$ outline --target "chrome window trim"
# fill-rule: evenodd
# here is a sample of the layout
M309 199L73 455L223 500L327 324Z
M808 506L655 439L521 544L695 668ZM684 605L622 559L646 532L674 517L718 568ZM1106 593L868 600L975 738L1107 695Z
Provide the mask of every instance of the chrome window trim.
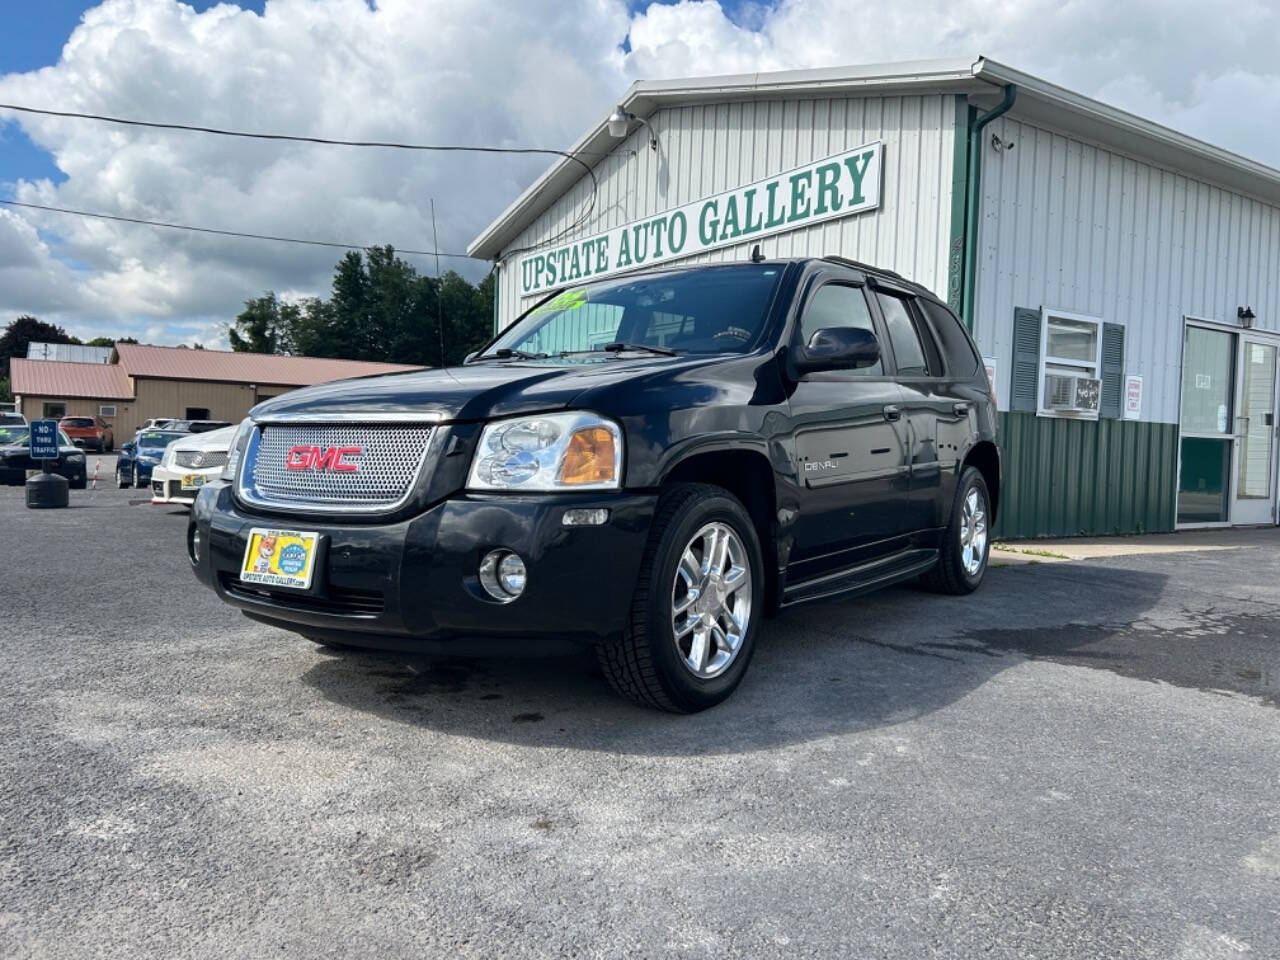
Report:
M375 516L391 514L405 506L417 491L427 457L436 436L434 428L424 446L414 470L413 479L407 486L405 494L395 502L382 502L375 504L310 502L294 504L260 497L246 478L252 478L261 440L261 426L269 425L317 424L360 421L365 423L408 422L426 423L418 414L413 421L389 421L385 419L374 420L367 416L350 415L340 421L328 416L315 419L289 420L262 419L255 420L239 468L234 488L235 498L244 504L279 513Z

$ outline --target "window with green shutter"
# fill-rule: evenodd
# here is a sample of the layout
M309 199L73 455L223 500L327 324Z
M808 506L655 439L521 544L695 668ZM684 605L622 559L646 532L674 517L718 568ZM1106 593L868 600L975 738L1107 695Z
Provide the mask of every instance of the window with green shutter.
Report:
M1100 318L1044 307L1038 309L1015 307L1014 326L1014 350L1010 409L1016 411L1033 412L1040 416L1091 419L1121 416L1122 404L1124 354L1124 325L1104 321Z

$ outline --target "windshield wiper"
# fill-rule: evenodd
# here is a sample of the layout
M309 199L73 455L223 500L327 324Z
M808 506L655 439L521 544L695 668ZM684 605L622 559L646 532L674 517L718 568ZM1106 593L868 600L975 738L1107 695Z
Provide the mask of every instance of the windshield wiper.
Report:
M483 354L473 358L471 362L488 359L514 359L527 360L546 359L549 355L545 353L533 353L517 349L501 348L489 354Z
M559 356L566 356L602 352L619 353L629 351L647 352L654 354L673 357L678 355L677 351L668 348L643 344L638 344L622 342L611 342L598 347L587 350L562 351Z

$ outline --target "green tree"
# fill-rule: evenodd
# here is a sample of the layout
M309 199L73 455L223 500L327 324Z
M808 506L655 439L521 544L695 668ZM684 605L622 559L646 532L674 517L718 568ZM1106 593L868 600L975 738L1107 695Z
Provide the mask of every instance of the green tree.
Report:
M0 403L10 403L13 399L9 378L0 378Z
M232 350L240 352L269 353L292 353L292 330L296 322L298 307L294 304L279 300L272 291L262 296L245 302L245 308L226 329Z
M28 346L31 342L44 343L80 343L77 339L67 334L65 330L55 325L43 322L30 315L21 315L11 322L0 337L0 378L8 379L10 374L9 367L10 359L14 357L26 358Z
M311 298L295 303L281 301L273 292L246 302L244 310L227 329L232 349L432 366L459 363L470 352L490 338L496 281L492 273L477 287L452 270L437 278L421 275L414 266L396 256L393 246L383 246L346 254L336 265L329 299Z

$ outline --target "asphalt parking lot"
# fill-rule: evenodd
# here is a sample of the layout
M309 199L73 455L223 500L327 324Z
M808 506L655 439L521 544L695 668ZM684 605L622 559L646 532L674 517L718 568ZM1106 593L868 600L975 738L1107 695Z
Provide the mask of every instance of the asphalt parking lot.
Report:
M5 957L512 956L1215 958L1280 955L1280 534L1255 532L1230 549L1000 567L974 598L943 598L909 589L794 612L768 624L747 682L727 705L691 718L659 715L618 700L584 660L470 662L363 653L337 655L243 618L194 583L182 551L185 517L106 483L60 511L24 510L21 487L0 488L4 598L0 645L0 955Z

